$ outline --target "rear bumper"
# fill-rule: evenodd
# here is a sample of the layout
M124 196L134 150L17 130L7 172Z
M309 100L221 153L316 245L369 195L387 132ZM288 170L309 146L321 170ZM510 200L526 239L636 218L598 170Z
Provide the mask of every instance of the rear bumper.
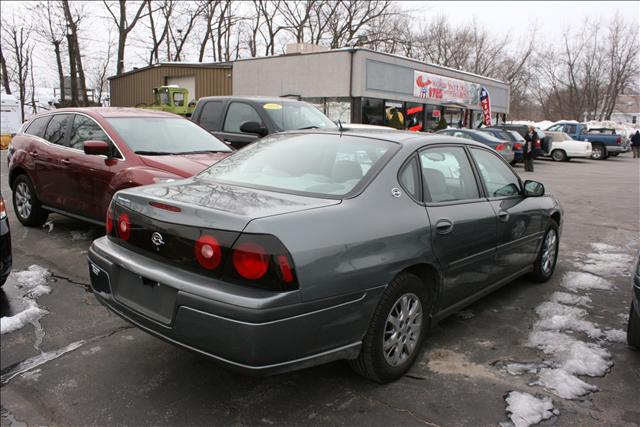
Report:
M384 287L373 288L360 293L332 298L318 302L296 303L278 306L270 303L273 299L257 298L233 304L224 301L229 295L221 295L226 290L212 279L207 285L221 297L215 298L204 297L200 283L185 286L184 278L199 277L194 274L167 267L160 263L113 244L104 237L95 241L89 252L91 284L98 301L123 318L151 334L181 347L201 353L232 369L246 373L271 374L294 370L334 360L356 358L360 350L361 342L381 293ZM119 296L118 287L124 285L120 282L133 274L148 281L158 281L158 286L176 291L166 320L131 304ZM128 260L125 267L120 263L123 256ZM138 263L144 263L147 268L136 269Z
M630 151L630 149L628 145L610 145L612 146L607 146L605 147L608 153L624 153Z

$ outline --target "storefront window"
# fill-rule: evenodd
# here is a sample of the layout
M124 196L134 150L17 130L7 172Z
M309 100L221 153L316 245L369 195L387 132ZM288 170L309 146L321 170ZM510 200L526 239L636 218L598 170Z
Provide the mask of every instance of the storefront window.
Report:
M449 109L447 108L444 115L445 119L450 127L462 127L462 122L464 118L463 111L462 109Z
M405 121L402 102L386 101L385 104L385 121L386 126L392 127L396 129L405 129Z
M428 104L425 107L425 116L424 131L433 131L437 128L440 117L441 107L436 105Z
M362 123L366 124L383 126L385 124L384 115L384 101L380 99L368 98L362 98Z
M325 115L336 123L339 119L341 123L351 123L351 102L350 98L326 98L325 106L326 110Z
M472 127L474 128L478 128L483 121L483 115L482 111L473 110L472 113L473 120Z
M411 103L406 103L405 113L406 119L406 129L417 132L424 130L424 114L425 112L423 104Z

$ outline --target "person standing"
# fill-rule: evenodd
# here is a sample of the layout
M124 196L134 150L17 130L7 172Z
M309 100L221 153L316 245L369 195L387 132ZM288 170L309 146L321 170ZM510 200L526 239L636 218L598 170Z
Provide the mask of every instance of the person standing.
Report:
M530 125L528 128L528 131L525 135L525 143L523 149L523 155L525 171L534 172L533 162L535 145L538 141L538 136L536 131L534 127Z
M637 130L635 134L633 134L631 138L631 142L633 154L633 158L640 158L640 130Z

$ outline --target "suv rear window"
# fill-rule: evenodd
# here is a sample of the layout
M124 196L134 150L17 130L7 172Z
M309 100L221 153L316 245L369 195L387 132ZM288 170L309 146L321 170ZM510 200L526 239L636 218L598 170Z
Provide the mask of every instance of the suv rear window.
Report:
M43 116L45 117L40 117L33 120L26 129L24 133L42 138L43 139L46 128L51 116Z
M326 134L281 134L261 139L233 155L224 159L202 173L200 177L247 187L262 188L278 191L324 196L331 198L347 195L377 169L395 152L394 148L399 146L392 142L373 139Z

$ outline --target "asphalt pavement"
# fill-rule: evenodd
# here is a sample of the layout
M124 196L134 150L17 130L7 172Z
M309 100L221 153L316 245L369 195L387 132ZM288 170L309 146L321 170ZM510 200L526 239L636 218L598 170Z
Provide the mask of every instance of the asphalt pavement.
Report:
M49 314L15 332L2 335L1 350L2 382L1 386L2 426L111 425L154 426L239 425L495 426L508 421L504 395L515 390L552 398L558 413L541 424L569 426L640 426L640 351L634 351L623 342L599 342L612 354L613 366L605 376L585 379L599 390L574 400L562 399L540 385L532 385L535 375L512 376L502 368L508 362L542 362L547 356L538 349L525 345L537 319L534 309L562 287L562 278L579 268L579 260L603 245L633 257L640 247L640 162L629 153L603 161L580 160L558 163L547 160L536 160L533 174L516 167L522 178L543 181L547 191L556 195L566 211L557 269L551 281L538 285L522 277L439 324L429 333L423 356L407 376L389 385L377 385L354 374L344 361L262 379L228 372L204 357L175 347L132 327L99 305L90 291L86 255L92 239L103 235L103 229L53 213L46 228L25 228L14 218L5 152L1 152L1 189L7 204L12 233L14 272L36 265L49 269L51 293L36 300ZM590 290L589 320L602 328L625 331L631 296L631 281L627 270L607 279L615 286L609 290ZM10 316L23 308L21 298L10 280L0 294L2 316Z

